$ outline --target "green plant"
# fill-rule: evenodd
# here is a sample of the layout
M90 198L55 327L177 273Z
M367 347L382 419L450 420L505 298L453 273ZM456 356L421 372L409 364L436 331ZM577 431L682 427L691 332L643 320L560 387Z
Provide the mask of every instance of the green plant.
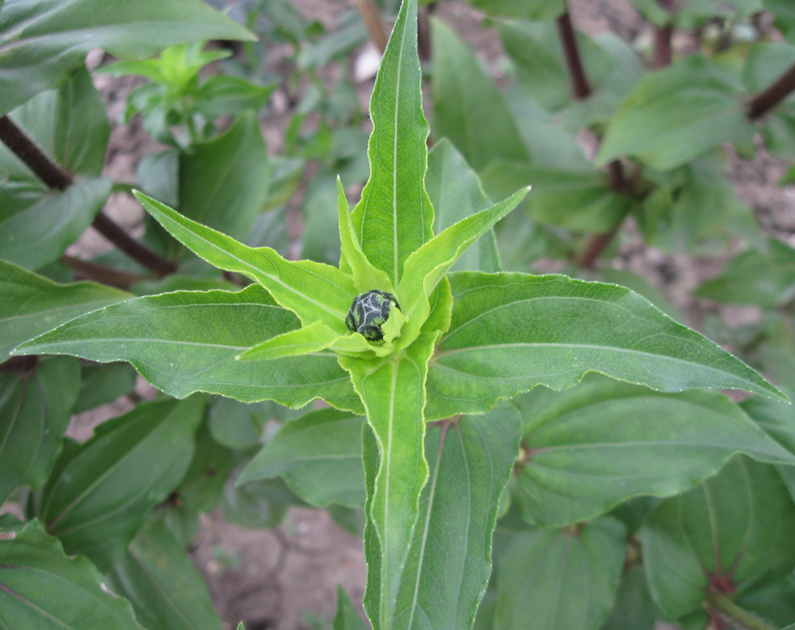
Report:
M744 363L620 285L502 271L493 225L519 205L555 216L559 194L587 216L564 218L608 230L630 206L598 173L587 172L569 143L551 160L556 167L573 158L581 170L548 172L526 160L530 126L513 135L498 94L444 27L437 24L434 60L435 128L440 139L428 153L417 47L416 0L403 1L371 100L370 177L352 214L341 182L328 171L356 158L332 151L319 180L331 185L340 235L340 266L309 260L290 261L254 237L263 212L286 197L261 183L268 159L253 115L243 115L216 139L185 144L148 159L139 176L147 194L136 195L151 216L144 245L129 245L137 261L164 279L96 264L92 270L136 290L142 297L95 283L57 283L43 275L93 217L90 211L67 232L42 229L52 199L77 213L100 208L112 185L100 179L96 202L69 197L96 180L107 133L104 118L88 120L62 104L80 95L97 102L84 71L3 119L7 184L0 188L7 238L2 244L0 315L6 361L0 380L0 494L24 505L26 522L7 515L0 520L0 620L35 626L46 612L71 627L219 628L220 622L183 550L195 533L198 513L222 504L227 519L254 526L275 526L291 502L329 508L341 522L351 523L363 507L368 582L364 605L374 628L650 627L662 616L694 628L728 618L747 627L768 627L748 610L788 623L786 604L795 564L792 421L784 395ZM105 423L83 444L62 437L72 409L99 404L80 383L101 378L108 401L132 388L129 364L166 395ZM361 295L374 291L394 296L373 329L366 339L345 321ZM466 160L455 147L461 128L480 133L467 106L475 95L497 109L491 133L464 142ZM84 130L81 142L61 143L59 130L43 125L35 109L47 107ZM248 35L212 14L209 27L191 29L189 40ZM0 9L0 34L10 31L8 6L46 13L34 0L8 0ZM342 592L334 630L363 626ZM756 291L778 306L778 287L790 285L786 270L772 287L761 282ZM735 404L716 389L740 389L760 395ZM474 170L478 170L492 193L499 182L508 199L493 205ZM33 203L20 192L38 177L60 194L39 187ZM20 154L28 133L51 154ZM446 87L472 84L457 103L445 99ZM560 3L527 3L542 14L559 16ZM767 326L786 339L788 319L778 318ZM320 397L332 408L293 411ZM323 144L324 127L305 146L310 154ZM790 345L780 344L776 360L788 367ZM668 181L690 192L699 177ZM541 140L566 137L537 124ZM88 605L97 611L90 625L78 616ZM264 435L272 417L284 424L274 435ZM52 598L38 608L31 600L44 591ZM626 166L614 160L610 172L616 179ZM492 541L498 566L492 580ZM126 599L110 598L100 583ZM563 251L573 241L560 232Z

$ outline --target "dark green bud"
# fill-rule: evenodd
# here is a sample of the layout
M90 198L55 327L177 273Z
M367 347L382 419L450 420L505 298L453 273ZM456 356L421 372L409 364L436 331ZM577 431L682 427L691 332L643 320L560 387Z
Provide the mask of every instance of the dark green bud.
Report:
M397 309L401 309L396 299L392 294L378 290L370 290L356 297L353 301L346 318L346 324L349 330L359 333L369 341L381 341L384 336L381 326L387 321L393 304Z

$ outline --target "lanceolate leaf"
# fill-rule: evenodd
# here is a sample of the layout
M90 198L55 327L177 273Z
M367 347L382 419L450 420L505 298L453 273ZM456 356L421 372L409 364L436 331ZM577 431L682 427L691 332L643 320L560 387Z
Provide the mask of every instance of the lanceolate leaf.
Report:
M221 291L195 292L177 292L135 299L85 315L19 348L19 353L69 354L100 362L129 361L152 384L169 395L181 398L198 391L223 395L246 402L275 400L288 406L299 407L316 398L323 398L332 405L361 413L361 404L351 385L348 375L339 367L335 354L324 353L266 361L242 362L235 359L238 354L263 340L297 328L299 323L294 314L278 306L261 286L253 285L237 293Z
M34 371L23 373L0 373L0 502L5 501L15 490L26 484L37 490L45 483L61 449L64 435L78 392L80 381L80 366L74 358L54 358L39 362Z
M318 321L305 327L289 331L260 343L238 355L237 360L257 360L272 359L309 354L321 351L332 345L335 340L342 336L332 330L322 322Z
M701 479L715 473L733 454L741 452L763 461L795 465L795 457L766 435L736 406L719 393L698 391L664 395L641 387L592 376L576 387L559 394L542 388L517 399L525 422L523 448L526 455L516 479L516 499L526 521L544 526L566 525L591 518L606 511L619 502L637 495L669 496L684 491Z
M520 433L519 416L513 408L506 406L483 416L467 417L431 427L426 438L426 454L431 472L420 501L420 513L401 585L394 628L466 629L470 627L491 573L491 540L501 493L508 481L517 456Z
M442 139L430 150L425 185L434 208L434 232L438 233L461 220L493 205L484 192L476 174L469 166L453 144L446 139ZM500 271L499 257L493 230L488 230L474 245L464 252L451 269L491 272Z
M146 626L147 630L221 630L222 623L214 609L207 586L202 577L161 519L156 519L143 526L120 561L106 577L109 586L113 592L126 598L132 602L137 616Z
M281 475L292 489L303 499L315 506L325 507L332 503L361 508L364 503L364 479L362 465L361 434L364 418L334 409L324 409L311 412L300 418L287 422L245 468L237 480L238 485L251 481Z
M0 116L25 102L38 93L59 86L81 64L86 54L93 48L103 48L115 56L125 58L150 57L163 48L181 43L214 39L254 39L250 33L199 0L144 0L130 4L99 5L91 0L80 0L64 3L59 0L5 0L0 15Z
M583 525L564 529L538 529L516 534L510 545L504 548L498 559L497 602L494 630L546 630L551 628L573 630L591 630L600 626L612 608L626 551L625 532L621 522L611 518L602 518Z
M406 262L404 276L398 287L398 297L402 307L409 320L402 333L401 341L411 343L430 310L428 298L451 266L469 246L518 205L530 189L525 188L499 203L468 217L449 227L434 237L410 255Z
M194 451L194 435L203 413L203 401L197 397L183 402L171 400L141 404L129 413L101 425L90 440L80 445L71 442L58 461L49 482L44 488L38 513L50 533L57 535L69 553L81 553L89 557L100 569L107 570L119 559L146 516L146 510L163 500L177 486L187 470Z
M88 613L92 623L90 629L143 630L136 620L129 602L109 594L102 586L103 576L85 557L67 557L59 540L48 535L39 521L21 522L11 515L7 514L0 517L0 625L4 628L57 628L65 630L86 630Z
M351 277L332 266L305 260L295 262L286 260L270 248L250 248L232 238L185 217L163 204L140 193L135 194L148 211L175 237L211 264L224 270L241 273L262 284L280 305L295 312L306 326L320 320L332 329L345 335L348 331L344 323L351 301L357 294Z
M82 282L70 284L60 284L0 259L0 362L8 358L10 350L20 343L31 339L81 314L132 297L127 293L111 287L91 282Z
M744 457L735 457L720 473L684 494L667 499L652 511L641 530L645 567L650 588L657 604L673 620L700 607L705 597L705 589L710 586L740 594L762 581L791 571L795 565L795 541L791 534L795 527L795 506L774 467L758 463Z
M421 74L417 52L417 0L404 0L383 58L372 95L370 110L373 127L368 149L371 174L352 216L353 224L364 252L374 265L387 273L393 284L397 285L403 270L403 264L409 255L432 237L433 211L424 188L423 181L427 163L427 151L425 143L429 129L422 110Z
M524 274L485 275L466 271L449 275L455 301L451 328L440 341L428 373L428 419L488 410L497 400L542 385L560 390L573 385L590 370L669 393L694 388L741 389L780 399L784 397L752 369L699 334L674 322L643 298L620 286L572 280L563 276L532 276Z

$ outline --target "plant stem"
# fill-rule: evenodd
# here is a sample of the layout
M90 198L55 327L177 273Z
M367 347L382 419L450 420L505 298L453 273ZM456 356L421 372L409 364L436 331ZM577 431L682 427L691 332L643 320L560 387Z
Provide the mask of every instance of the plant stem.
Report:
M63 191L73 184L72 178L47 156L41 150L7 115L0 118L0 140L50 188ZM176 266L130 236L104 213L100 212L91 225L103 236L135 260L161 277L176 271Z
M706 601L708 609L724 619L731 625L738 630L775 630L775 628L766 623L751 613L740 607L728 596L714 589L708 589L706 595Z
M793 64L770 86L767 89L753 97L747 104L747 115L750 120L754 121L762 117L770 110L795 91L795 64Z
M672 61L672 48L671 43L673 31L673 24L670 22L662 26L654 26L654 51L653 68L661 68L669 66ZM675 8L673 0L657 0L659 5L670 14L674 14Z
M584 100L592 94L592 88L585 73L570 15L567 9L557 20L558 29L572 83L574 97L578 100ZM590 268L611 242L623 222L623 217L609 232L592 236L584 248L582 253L575 258L577 264L584 268ZM611 188L618 194L626 193L626 181L622 164L619 160L615 160L607 165Z
M570 15L567 9L557 20L557 26L570 76L571 76L574 96L578 100L582 100L588 97L592 92L591 86L585 74L574 31Z
M151 278L121 271L89 261L82 260L68 255L62 255L59 260L88 279L97 281L125 290L129 289L134 284Z
M368 31L371 40L383 55L386 48L388 38L385 34L378 9L373 0L356 0L356 5L362 19Z

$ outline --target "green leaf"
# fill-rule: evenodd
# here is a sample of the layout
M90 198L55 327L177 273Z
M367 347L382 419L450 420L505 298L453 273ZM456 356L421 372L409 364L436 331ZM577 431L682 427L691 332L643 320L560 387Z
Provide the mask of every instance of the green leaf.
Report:
M253 35L199 0L142 0L133 4L99 6L91 0L79 0L65 4L56 0L6 0L0 14L0 116L27 101L38 93L56 87L68 79L71 73L80 66L86 54L93 48L102 48L119 58L149 58L165 47L181 43L214 39L253 39Z
M304 327L289 331L271 338L252 347L238 355L236 359L244 361L274 359L285 357L312 354L326 349L343 336L332 330L322 322L318 321Z
M603 377L588 377L580 385L560 394L542 388L517 399L525 421L523 445L525 455L516 479L516 500L526 521L543 526L567 525L599 515L628 498L641 495L670 496L686 490L702 479L714 473L738 451L765 462L795 464L795 457L760 430L736 405L718 393L693 391L679 394L661 394L641 387L612 381Z
M656 185L642 201L636 214L638 225L647 244L667 252L698 252L697 246L706 239L716 239L721 236L728 240L730 233L727 224L738 212L742 206L731 183L725 178L726 164L722 154L713 151L667 173L651 176Z
M69 174L90 177L100 177L110 132L110 128L104 102L85 67L81 66L71 79L58 88L37 95L23 106L13 111L10 116L19 127L50 157ZM4 146L1 151L9 151Z
M738 404L742 410L759 426L770 436L791 453L795 454L795 410L794 405L759 397L751 397ZM790 396L794 395L792 388L782 387L782 390Z
M257 284L236 293L221 291L197 292L178 292L136 299L85 315L19 348L18 353L70 354L98 362L128 361L157 388L174 397L183 398L194 392L203 391L251 402L270 399L292 407L299 407L319 397L340 408L361 412L361 403L352 388L347 374L339 367L335 355L328 353L258 362L241 362L234 359L241 352L267 338L298 328L298 320L292 313L277 306L264 289Z
M320 320L330 328L342 334L349 333L344 323L351 301L357 294L351 277L334 267L312 261L288 261L269 248L250 248L232 238L180 215L170 208L140 193L135 194L148 211L174 236L198 255L217 267L242 274L263 285L280 305L296 313L306 326Z
M76 414L92 409L111 402L131 392L135 388L137 376L133 367L125 363L115 363L107 365L96 364L82 366L82 371L79 395L72 412Z
M795 572L754 589L740 596L737 603L740 607L774 623L783 630L785 625L795 620ZM794 626L788 626L791 630Z
M521 140L521 136L512 116L495 85L481 67L471 51L448 27L438 20L431 20L431 31L434 54L434 70L432 80L433 112L433 129L435 138L446 137L456 146L474 170L480 172L489 164L498 159L519 162L528 162L530 158Z
M535 101L547 110L557 110L572 100L572 80L569 72L559 31L555 22L501 21L496 25L507 54L516 66L517 78L524 86ZM591 39L583 33L576 33L577 44L584 66L584 71L593 89L598 87L611 69L611 58Z
M398 284L406 258L432 236L433 210L423 184L427 163L426 140L429 130L422 108L421 74L417 51L416 0L404 0L383 57L371 98L370 111L373 129L367 148L371 174L351 218L363 251L373 265L387 273L394 287Z
M712 586L738 594L748 591L756 584L791 571L795 565L795 539L790 535L795 528L795 506L774 467L736 456L720 473L684 494L667 499L655 508L647 518L640 534L644 552L644 564L651 591L657 604L669 618L678 618L701 606L707 586Z
M776 26L790 42L795 43L795 8L786 0L763 0L764 7L773 15Z
M185 216L240 240L246 235L260 211L268 189L269 170L266 146L256 118L252 113L243 116L222 135L210 141L191 145L191 153L180 153L179 164L179 211Z
M618 588L616 596L616 604L606 622L600 626L600 630L654 630L657 616L657 609L650 595L642 565L636 564L624 570Z
M339 363L350 373L352 382L365 407L369 430L365 430L363 455L367 493L366 505L365 552L368 565L368 581L365 596L365 609L375 630L392 628L402 575L409 553L413 532L419 513L419 498L428 474L423 445L425 428L424 408L427 364L439 335L448 325L452 298L445 280L433 295L433 306L422 333L411 346L387 359L368 359L339 356Z
M559 390L575 385L586 372L593 371L660 391L673 392L696 388L740 389L783 399L783 395L748 366L696 332L679 325L638 295L619 286L573 280L563 276L532 276L524 274L484 274L461 272L449 275L455 302L450 329L439 343L429 369L427 418L445 418L457 413L477 413L487 410L500 398L508 398L541 384Z
M113 592L131 601L135 610L136 615L148 630L221 630L223 624L214 609L207 586L201 575L160 518L145 524L131 543L126 553L106 576L107 584Z
M68 557L57 538L49 536L37 519L24 524L8 513L0 518L0 625L6 628L57 628L65 630L81 630L105 628L117 630L144 630L136 621L129 602L109 594L103 587L103 576L85 557Z
M333 622L333 630L366 630L366 627L353 604L342 587L339 585L337 590L338 594L337 612Z
M226 522L248 528L274 528L278 526L285 516L289 507L295 505L306 505L289 488L281 478L276 478L246 484L237 488L231 480L225 485L221 505L222 512Z
M4 501L20 487L27 484L35 491L45 483L61 450L65 431L78 393L80 374L79 364L73 359L56 358L38 362L34 371L24 373L12 372L0 373L0 503Z
M627 98L608 127L596 159L599 166L623 156L634 156L653 168L664 171L681 165L726 141L748 144L754 127L745 115L743 87L704 58L697 55L686 58L672 67L646 76Z
M625 531L619 520L603 518L580 526L563 529L539 529L518 533L498 557L497 602L494 630L530 630L556 628L571 630L589 630L599 627L612 608L626 551Z
M66 250L91 224L104 205L111 191L112 181L108 178L78 181L62 192L54 191L43 192L34 198L33 203L15 211L7 207L0 210L0 257L22 267L37 269L56 261Z
M462 254L479 238L516 207L528 193L529 187L515 193L510 197L486 209L459 221L431 239L410 255L405 264L404 275L398 287L397 296L408 321L404 327L399 342L401 346L413 342L430 312L430 296L449 269Z
M439 233L463 219L494 205L484 192L476 174L465 161L463 157L447 139L443 139L430 150L425 183L428 194L434 208L434 232ZM471 247L462 254L451 269L491 272L500 271L500 264L493 230L489 230Z
M114 288L91 282L60 284L0 259L0 363L8 358L10 350L22 342L29 340L79 315L128 298L130 294Z
M369 568L365 598L365 609L375 630L392 628L395 618L398 593L414 529L419 513L419 496L429 473L423 450L426 364L434 345L420 338L398 358L386 361L340 357L340 362L350 373L353 384L363 403L377 444L378 467L366 509L375 531L377 548L365 544L365 550Z
M345 266L351 269L355 287L359 293L364 293L370 290L379 289L394 294L395 292L391 281L387 273L373 265L366 256L363 251L352 223L348 202L339 176L337 182L337 200L339 228L341 243L341 257Z
M226 75L215 75L207 78L201 85L198 92L197 111L210 118L226 115L239 115L249 111L259 111L267 102L278 83L274 82L267 85L259 85L238 77Z
M236 481L238 485L251 481L281 475L296 494L312 505L322 508L334 503L352 507L362 507L364 503L364 479L362 465L361 436L364 418L333 409L322 409L307 414L284 425L280 430L251 461L244 469Z
M466 0L470 4L495 17L535 20L551 20L556 18L566 11L566 5L564 0Z
M718 301L739 304L755 305L765 308L773 308L786 305L795 299L795 250L777 239L771 238L767 240L767 250L750 249L742 253L730 261L716 278L706 281L696 289L695 295Z
M42 494L38 515L47 525L48 532L57 535L69 553L81 553L87 556L101 569L107 571L120 559L128 542L132 539L143 521L147 510L164 499L178 484L188 469L194 450L194 435L203 413L203 400L198 397L182 402L171 400L143 403L128 413L98 427L92 438L83 444L71 443L58 461L51 477Z
M424 449L431 473L420 500L420 513L401 585L394 628L470 628L491 572L491 540L502 492L508 481L517 458L520 429L518 414L510 407L506 406L483 416L466 417L429 428Z

